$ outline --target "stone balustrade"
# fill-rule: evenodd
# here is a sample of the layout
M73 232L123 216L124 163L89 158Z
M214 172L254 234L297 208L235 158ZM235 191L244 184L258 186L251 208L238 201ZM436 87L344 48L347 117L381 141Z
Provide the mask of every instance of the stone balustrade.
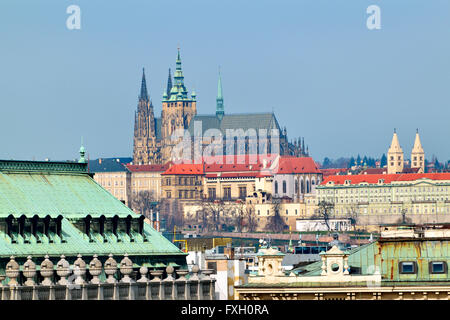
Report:
M198 266L193 266L191 271L180 269L176 270L170 265L163 270L159 269L149 270L144 265L136 272L133 267L133 263L126 253L123 258L118 264L111 254L103 265L95 254L88 265L79 254L72 267L63 255L55 266L46 255L38 270L30 255L21 267L12 256L5 269L5 274L0 276L0 300L214 300L215 280L210 277L213 271L209 269L200 271Z

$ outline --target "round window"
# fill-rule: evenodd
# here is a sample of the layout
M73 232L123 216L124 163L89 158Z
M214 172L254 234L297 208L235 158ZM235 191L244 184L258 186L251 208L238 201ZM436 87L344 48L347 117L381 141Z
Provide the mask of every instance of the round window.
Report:
M331 270L334 272L338 272L340 268L339 264L335 263L334 262L331 266Z
M271 275L273 273L273 269L272 264L268 264L267 269L267 274Z

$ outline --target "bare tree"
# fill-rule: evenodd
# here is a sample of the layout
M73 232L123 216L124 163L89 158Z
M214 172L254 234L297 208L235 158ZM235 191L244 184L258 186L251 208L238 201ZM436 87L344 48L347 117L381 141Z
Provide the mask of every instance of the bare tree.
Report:
M174 228L174 226L180 227L184 227L183 207L182 206L177 199L163 199L161 202L161 219L165 219L165 226L168 231Z
M236 208L231 204L222 200L215 200L203 199L202 204L201 216L199 221L204 231L219 231L222 224L226 224L230 225L233 218L232 219L233 210Z
M356 225L356 224L360 211L359 206L358 208L357 204L351 204L348 208L347 210L350 220L352 226L355 231Z
M155 212L155 210L158 210L158 204L154 195L153 191L144 190L132 195L131 202L131 208L134 212L139 213L143 215L147 218L150 218L151 212Z
M323 218L326 225L328 231L330 231L329 219L332 214L334 208L334 204L323 200L318 203L318 209L317 209L320 216L321 217Z
M267 222L265 227L267 231L272 231L277 233L282 232L283 232L286 226L286 224L280 214L281 206L281 199L276 198L272 198L272 212L274 213L267 218Z
M237 227L237 232L241 232L245 229L250 232L255 231L257 224L254 207L254 204L246 203L242 200L238 200L235 205L235 212L236 210L235 218L235 222L234 222Z

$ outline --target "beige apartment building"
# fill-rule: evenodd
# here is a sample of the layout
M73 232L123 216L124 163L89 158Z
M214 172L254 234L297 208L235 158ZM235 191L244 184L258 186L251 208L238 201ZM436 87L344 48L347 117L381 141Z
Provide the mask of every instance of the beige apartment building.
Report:
M139 165L127 164L126 167L131 173L131 190L133 197L144 191L148 191L150 195L154 201L160 201L161 199L162 188L161 183L161 174L163 173L170 167L171 163L167 163L163 165L154 164L152 165Z
M114 196L128 206L130 206L131 196L131 173L125 168L124 162L131 160L128 158L106 158L104 159L100 158L96 160L89 161L89 171L94 174L93 179Z
M129 207L132 207L133 199L137 197L141 191L148 191L152 201L160 201L161 197L161 174L170 167L171 163L163 165L135 165L131 164L131 158L100 158L96 160L89 161L89 168L90 172L94 173L94 180L107 190L115 197L120 200Z

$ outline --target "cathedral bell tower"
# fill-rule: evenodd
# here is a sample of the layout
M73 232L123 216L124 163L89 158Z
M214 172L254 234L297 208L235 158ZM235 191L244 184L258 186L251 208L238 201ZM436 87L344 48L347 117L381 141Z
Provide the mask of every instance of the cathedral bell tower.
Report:
M404 161L404 156L403 151L399 143L398 137L396 133L396 130L394 128L394 132L390 148L389 149L387 155L388 161L387 159L388 165L388 174L393 174L400 173L403 171Z
M156 142L155 123L153 106L148 94L147 89L144 68L143 70L140 94L139 93L137 110L135 113L134 139L133 160L133 164L149 164L158 163L158 156Z
M184 78L181 66L180 52L178 48L178 53L176 61L176 68L172 82L169 70L169 77L167 89L164 93L162 103L161 123L162 149L162 163L172 160L172 149L177 143L177 141L171 141L171 135L178 129L187 129L191 120L196 114L196 96L194 90L189 99L188 92L184 84Z
M425 159L424 150L422 147L419 134L417 128L414 145L411 154L411 168L419 168L418 174L419 173L424 173L425 167Z

